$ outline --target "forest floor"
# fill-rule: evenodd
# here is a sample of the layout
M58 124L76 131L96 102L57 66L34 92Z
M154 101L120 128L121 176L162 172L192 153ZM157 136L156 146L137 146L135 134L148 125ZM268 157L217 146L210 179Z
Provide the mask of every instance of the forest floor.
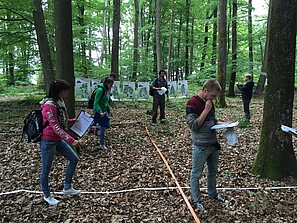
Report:
M41 165L40 153L38 144L30 144L21 142L22 121L31 109L37 108L37 104L29 103L25 100L0 102L0 222L100 222L104 223L137 222L162 222L166 223L195 222L178 190L170 188L176 186L164 163L150 141L144 128L147 127L154 141L163 154L192 205L191 195L189 188L189 179L191 167L191 147L190 132L185 122L185 113L184 106L187 99L180 99L170 101L166 108L167 123L151 125L149 112L152 104L148 102L114 102L112 110L112 127L107 130L106 142L110 150L108 153L98 150L99 137L92 134L87 134L83 137L86 147L79 152L80 159L74 179L74 187L82 190L82 194L75 196L55 195L61 202L55 207L49 207L42 198L39 176ZM267 187L288 187L297 185L296 179L288 178L281 181L273 181L261 178L250 172L250 168L256 156L260 134L263 105L263 98L254 98L251 105L252 117L252 125L244 128L236 127L239 143L235 146L227 145L222 136L223 130L218 130L219 139L222 146L219 163L219 172L217 178L217 185L219 192L230 200L229 206L225 206L209 199L206 190L202 189L203 195L202 200L208 212L203 215L199 210L195 210L201 222L235 223L244 222L297 222L297 189L283 189L271 190ZM217 109L217 118L226 121L236 121L241 119L242 115L241 98L227 98L228 107L224 109ZM50 186L52 191L57 192L61 191L63 186L63 178L67 161L62 157L58 155L54 161L50 177ZM203 188L207 187L205 172L200 182ZM85 108L86 103L78 103L77 112ZM294 137L295 154L297 155L297 142ZM32 192L13 192L24 189ZM297 125L295 116L293 125Z

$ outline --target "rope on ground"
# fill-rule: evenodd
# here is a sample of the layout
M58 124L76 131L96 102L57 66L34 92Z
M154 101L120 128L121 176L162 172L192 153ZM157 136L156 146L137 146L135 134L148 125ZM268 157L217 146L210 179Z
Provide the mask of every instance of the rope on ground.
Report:
M165 164L173 179L184 200L186 202L187 206L191 213L196 223L200 223L200 221L195 212L193 208L189 202L185 194L180 186L180 185L172 171L167 161L160 150L157 146L152 139L151 135L150 135L147 127L145 127L146 129L147 135L148 135L153 146L155 147L159 154Z
M131 192L140 191L151 191L170 190L176 190L179 188L175 187L160 187L156 188L135 188L123 190L107 191L82 191L81 194L115 194ZM272 190L291 189L297 189L297 186L278 186L276 187L257 187L237 188L217 188L217 190L227 190L231 191L240 190L249 190L253 191L258 190ZM25 189L18 189L20 190L16 190L7 192L1 192L0 195L7 195L25 192L26 193L37 194L41 194L44 192L40 191L37 191ZM53 194L64 194L62 193L64 192L61 191L57 192L53 192ZM183 189L190 189L190 187L180 187ZM207 188L200 188L200 190L207 190Z

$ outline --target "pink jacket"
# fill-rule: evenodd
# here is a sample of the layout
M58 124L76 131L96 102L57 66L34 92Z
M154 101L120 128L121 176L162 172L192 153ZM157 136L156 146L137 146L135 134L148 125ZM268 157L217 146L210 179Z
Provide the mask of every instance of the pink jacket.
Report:
M75 139L66 132L61 125L58 120L58 110L56 106L51 99L44 99L44 100L40 102L42 110L43 121L43 124L47 126L43 129L42 139L45 140L52 141L56 141L63 140L70 144L72 144L73 143ZM62 121L64 118L65 125L72 124L75 120L76 119L66 119L67 115L68 114L64 114L67 112L66 107L63 101L58 101L59 106L63 109L63 114ZM47 122L48 120L48 124L46 124Z

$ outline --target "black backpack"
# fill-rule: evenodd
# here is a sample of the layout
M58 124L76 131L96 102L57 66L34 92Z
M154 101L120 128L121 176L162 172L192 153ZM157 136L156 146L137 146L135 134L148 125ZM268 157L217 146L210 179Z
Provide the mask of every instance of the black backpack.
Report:
M43 125L43 120L42 113L41 109L37 109L31 111L24 120L24 123L22 137L26 141L35 143L40 141L41 139L42 133L44 128L49 124L48 121L46 122L44 126Z
M154 96L154 92L153 87L156 87L156 84L157 78L155 79L154 80L152 84L149 89L149 94L150 96Z
M88 101L88 107L89 109L93 109L95 97L97 89L99 88L99 87L103 89L103 93L104 92L101 97L100 100L103 98L104 95L105 97L106 93L105 91L100 85L98 88L93 90L91 94L90 99Z

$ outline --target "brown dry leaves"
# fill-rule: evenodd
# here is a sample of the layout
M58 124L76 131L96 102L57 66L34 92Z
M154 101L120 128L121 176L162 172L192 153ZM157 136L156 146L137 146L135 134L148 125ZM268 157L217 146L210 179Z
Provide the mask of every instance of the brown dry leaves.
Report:
M80 153L80 160L74 179L74 187L90 193L84 193L78 196L70 196L54 195L61 201L57 207L48 207L43 200L41 194L21 193L0 196L0 210L1 222L110 222L195 222L178 191L171 189L150 191L142 190L119 193L94 193L99 192L126 190L136 188L159 188L175 186L164 164L161 160L157 152L151 145L145 131L145 126L147 126L155 142L166 158L181 186L188 187L191 164L191 149L190 132L185 123L183 106L186 101L180 101L180 105L172 101L167 107L167 123L152 125L147 111L151 109L151 105L143 102L131 103L124 102L114 103L112 122L112 128L107 131L107 144L110 149L109 154L98 150L99 136L89 134L84 136L85 147ZM38 144L19 143L23 117L35 106L24 104L1 102L0 159L0 193L23 189L35 191L40 191L39 176L41 164ZM230 199L230 204L226 207L207 198L206 190L203 190L203 201L209 213L203 215L197 210L197 214L202 222L297 222L297 201L296 189L284 190L222 190L218 191ZM228 146L222 136L222 130L218 132L222 147L217 180L218 188L242 188L296 185L296 180L290 179L278 182L262 179L250 173L250 168L256 154L259 139L262 115L263 99L253 99L252 108L252 119L253 125L247 128L235 128L239 138L239 144L235 146ZM50 178L50 186L53 191L62 191L63 178L67 162L63 157L57 156L54 162ZM228 109L217 109L217 118L227 121L238 121L243 113L240 98L228 99ZM205 175L201 181L201 187L207 187ZM190 189L184 188L186 194L191 201ZM78 106L77 111L83 108Z

